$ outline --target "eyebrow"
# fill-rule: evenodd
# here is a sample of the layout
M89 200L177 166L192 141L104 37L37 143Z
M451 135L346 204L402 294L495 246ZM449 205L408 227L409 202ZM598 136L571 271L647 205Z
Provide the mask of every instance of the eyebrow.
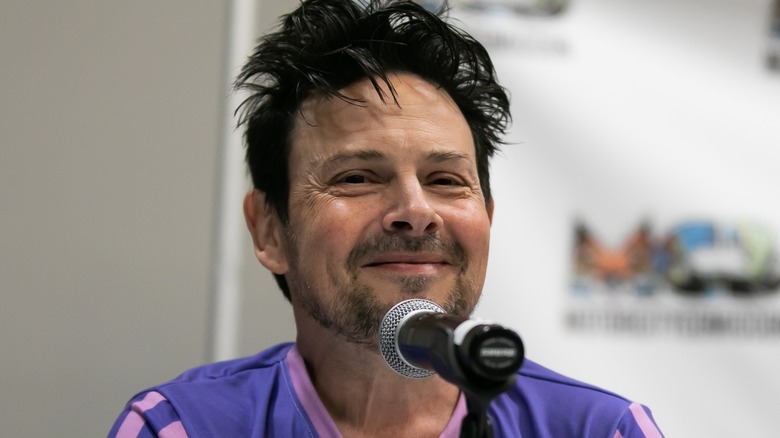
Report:
M317 160L322 168L330 168L337 167L342 163L352 160L369 161L381 161L387 158L385 153L375 150L360 150L360 151L340 153L332 156L324 160ZM432 152L425 159L436 162L455 161L464 161L471 162L472 160L468 155L451 152Z
M314 161L318 163L322 168L330 168L335 167L344 162L352 160L371 161L379 161L385 158L384 154L375 150L360 150L360 151L341 153L331 156L324 160L315 159Z
M462 160L471 161L471 159L468 155L451 152L434 152L430 154L426 157L430 160L437 162L441 162L453 160Z

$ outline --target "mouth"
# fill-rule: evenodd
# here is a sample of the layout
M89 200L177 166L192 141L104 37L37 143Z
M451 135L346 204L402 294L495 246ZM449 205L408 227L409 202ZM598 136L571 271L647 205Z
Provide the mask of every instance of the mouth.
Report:
M450 263L446 257L438 254L385 254L373 258L363 265L366 267L380 266L390 264L426 265L449 265Z
M451 264L447 258L437 254L386 254L381 256L373 258L363 265L364 268L371 268L411 275L415 274L420 275L430 275L434 274L443 268L449 267Z

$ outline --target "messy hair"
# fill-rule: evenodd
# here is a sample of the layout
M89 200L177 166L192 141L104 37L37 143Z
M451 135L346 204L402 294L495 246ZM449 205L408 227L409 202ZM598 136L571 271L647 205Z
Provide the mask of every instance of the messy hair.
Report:
M504 88L498 84L494 68L486 49L470 35L443 20L446 5L434 13L409 0L304 0L296 10L284 17L278 29L262 38L236 79L235 88L247 91L249 95L239 108L239 125L245 127L246 159L254 187L265 193L267 202L285 224L289 219L288 205L290 187L288 161L294 120L302 102L313 96L335 97L356 104L362 103L342 94L340 90L363 79L370 80L382 100L391 99L397 103L394 89L389 79L390 73L403 72L415 74L446 91L461 111L473 135L479 180L486 201L490 201L489 161L501 143L510 117L508 96ZM283 276L277 275L276 279L288 300L290 296ZM390 95L386 95L380 84L384 84Z

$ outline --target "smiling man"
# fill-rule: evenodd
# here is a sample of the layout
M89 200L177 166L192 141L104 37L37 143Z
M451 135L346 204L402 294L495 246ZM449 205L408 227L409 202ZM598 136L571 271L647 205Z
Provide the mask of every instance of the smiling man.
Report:
M383 102L369 80L361 80L340 90L346 97L363 103L359 106L339 99L318 97L305 101L294 123L289 159L290 179L289 218L285 223L268 206L262 191L247 193L245 211L259 261L277 275L284 275L290 288L298 330L299 347L309 339L321 342L335 341L333 348L352 347L340 338L374 347L379 320L390 307L404 299L416 297L443 303L450 312L468 316L476 303L487 262L492 202L486 200L480 188L473 142L467 123L447 93L411 73L389 73L389 85L381 84L381 90L389 97L391 85L397 95L397 102Z
M377 331L381 318L395 303L414 296L440 303L450 312L468 316L476 303L485 274L488 252L491 203L485 199L480 187L473 142L467 123L447 93L415 75L401 72L388 74L389 84L380 84L380 93L391 96L390 85L397 95L397 102L383 102L370 80L363 79L340 90L350 101L317 96L303 102L291 132L289 218L285 223L268 205L263 192L256 190L247 194L245 211L259 261L277 275L284 275L290 290L297 330L297 349L309 367L316 391L329 397L321 399L344 435L434 436L448 424L458 389L437 378L421 382L407 380L391 370L377 352ZM426 407L434 415L430 418L416 414ZM394 415L388 416L388 406L396 406Z
M296 342L273 347L255 356L197 368L131 399L109 436L228 437L296 436L401 437L458 436L467 405L458 388L437 376L410 380L391 369L379 353L378 334L381 318L396 304L411 297L432 300L451 314L468 317L479 300L487 267L493 204L489 184L488 162L500 142L509 117L508 100L484 48L469 36L412 2L373 2L364 5L350 0L308 0L284 20L281 29L263 39L238 78L237 85L252 92L243 106L241 124L246 128L247 160L255 187L245 196L244 211L258 261L273 273L292 306L297 330ZM497 437L661 437L647 408L621 397L559 375L526 360L513 386L492 403L488 412Z

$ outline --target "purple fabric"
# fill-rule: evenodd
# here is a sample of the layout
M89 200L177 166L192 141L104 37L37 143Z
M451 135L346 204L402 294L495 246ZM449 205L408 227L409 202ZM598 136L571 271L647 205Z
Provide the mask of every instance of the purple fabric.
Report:
M340 435L337 427L319 398L306 370L305 364L297 349L293 347L288 351L286 360L295 392L316 430L319 436L330 437L335 437ZM449 421L442 432L440 437L459 437L460 425L467 412L465 397L461 395Z
M202 366L186 372L174 380L142 392L130 401L109 434L110 438L158 436L185 437L304 437L333 436L335 426L317 397L293 344L280 344L251 357ZM496 437L551 438L586 437L662 438L648 409L609 392L562 376L526 360L513 387L494 400L489 411ZM457 421L462 418L465 407L461 399L443 436L457 435Z
M158 392L152 391L135 397L128 405L128 409L120 416L109 435L119 438L139 438L159 436L165 438L186 438L187 436L177 414L167 400Z
M608 391L563 376L526 359L520 371L516 384L505 393L495 399L491 405L489 414L492 418L496 437L552 438L565 437L614 437L619 431L623 438L654 438L663 436L658 429L647 408ZM632 406L638 406L646 415L640 418L641 426L637 423L637 418L632 410Z

